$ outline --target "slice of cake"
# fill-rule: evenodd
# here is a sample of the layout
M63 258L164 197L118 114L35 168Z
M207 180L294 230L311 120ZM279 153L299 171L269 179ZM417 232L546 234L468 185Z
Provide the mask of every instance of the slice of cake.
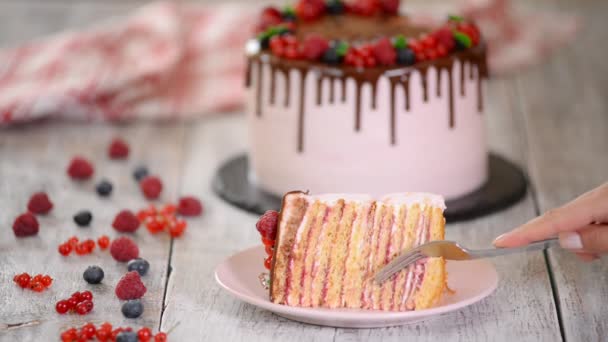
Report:
M373 280L375 273L403 251L430 241L443 239L445 220L443 216L444 202L441 196L423 193L408 193L389 195L378 201L366 195L327 195L313 196L300 192L290 192L284 196L281 212L274 222L271 213L265 214L257 224L270 255L265 264L270 268L270 298L273 303L302 307L346 308L394 311L419 310L434 306L440 299L446 287L445 261L441 258L430 258L422 260L398 273L381 285Z

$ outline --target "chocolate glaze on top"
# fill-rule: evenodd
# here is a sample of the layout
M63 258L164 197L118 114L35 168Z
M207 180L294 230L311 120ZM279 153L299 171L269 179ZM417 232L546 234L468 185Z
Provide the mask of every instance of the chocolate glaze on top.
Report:
M448 78L448 88L447 101L449 117L448 124L451 129L455 126L453 79L453 68L456 61L460 62L460 95L465 96L465 87L464 64L469 63L469 79L475 80L474 68L478 70L477 85L478 110L481 112L483 108L482 93L482 79L489 77L486 62L486 49L484 44L478 46L437 60L418 63L410 67L380 67L361 69L348 66L334 66L303 60L289 60L280 58L264 52L248 57L246 81L246 87L252 86L252 68L256 65L256 80L255 109L257 117L262 115L261 104L263 98L262 89L263 77L262 66L267 64L270 68L271 81L270 86L270 103L275 104L276 73L280 71L286 78L284 106L289 106L290 96L291 70L300 73L297 144L298 153L304 150L305 103L306 93L305 82L307 74L312 71L315 75L317 83L316 105L323 105L322 83L326 79L330 81L329 103L335 103L334 84L336 80L340 81L342 90L341 101L346 102L346 82L349 78L355 81L356 87L354 130L359 132L361 128L361 92L363 85L368 84L372 87L371 98L372 109L376 108L377 93L376 88L381 75L389 78L390 84L390 142L393 146L397 143L395 134L396 120L395 110L396 88L400 84L404 90L405 104L405 110L410 111L410 77L412 72L417 71L421 74L423 99L426 103L430 95L428 88L428 70L432 67L436 68L437 82L436 96L441 98L441 80L443 72L447 72Z

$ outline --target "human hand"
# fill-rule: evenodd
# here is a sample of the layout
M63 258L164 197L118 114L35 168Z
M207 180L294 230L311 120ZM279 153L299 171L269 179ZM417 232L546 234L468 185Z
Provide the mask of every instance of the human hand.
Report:
M561 247L570 250L586 261L592 261L596 259L602 254L608 253L608 182L599 187L582 195L561 207L547 211L546 213L511 231L498 237L494 242L495 247L514 247L523 246L535 241L542 240L558 236Z

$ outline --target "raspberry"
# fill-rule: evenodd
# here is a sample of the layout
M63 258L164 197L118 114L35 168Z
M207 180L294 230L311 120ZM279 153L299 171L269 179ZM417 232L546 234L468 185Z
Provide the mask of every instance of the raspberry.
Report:
M377 61L382 65L387 65L387 66L395 64L396 60L396 52L389 38L381 38L373 47L373 53Z
M115 291L116 296L120 299L123 300L139 299L145 294L147 289L141 280L139 273L135 271L131 271L124 275L120 280L116 286Z
M400 0L381 0L381 6L383 11L388 14L395 15L398 13L400 4Z
M158 177L154 176L147 176L140 182L140 186L142 191L147 199L157 199L162 191L163 186L161 181Z
M140 222L138 218L134 214L134 213L128 210L121 210L116 216L112 224L113 228L120 232L127 232L131 233L136 231L140 227Z
M274 240L276 236L276 232L277 228L279 213L273 210L269 210L264 213L260 218L256 224L256 228L261 235L265 238L272 240Z
M110 246L110 252L114 259L121 262L126 262L139 256L139 249L137 245L134 241L127 237L119 237L112 242Z
M76 156L71 160L67 170L68 175L72 178L78 180L84 180L89 179L93 175L94 169L92 165L89 161L82 157Z
M322 16L325 10L325 2L322 0L300 0L296 5L295 10L298 17L299 18L305 21L312 21Z
M352 12L359 15L366 16L372 16L376 14L380 9L380 5L379 0L357 0L351 7Z
M49 199L47 194L43 192L39 192L32 195L28 203L27 207L29 211L35 214L46 214L53 208L53 204Z
M108 156L112 159L124 159L128 157L129 153L129 147L125 141L119 138L115 138L111 143L109 146L108 151Z
M280 11L274 7L269 6L265 8L262 12L259 23L257 27L258 31L263 31L272 26L279 25L282 21L282 16Z
M201 203L198 199L194 197L189 196L187 197L183 197L179 199L178 213L183 216L196 216L201 215L203 209Z
M304 41L302 47L303 56L310 60L318 60L324 53L329 47L328 41L324 38L318 35L309 35Z
M423 37L420 42L421 42L422 46L425 50L426 51L433 49L437 46L437 40L433 35L429 35L424 37Z
M433 34L437 40L438 45L443 45L444 47L448 52L453 50L455 47L456 42L455 42L452 31L449 27L445 27L440 29Z
M39 224L36 218L33 214L28 212L20 215L15 220L12 227L14 232L15 236L20 237L32 236L37 234L39 230Z

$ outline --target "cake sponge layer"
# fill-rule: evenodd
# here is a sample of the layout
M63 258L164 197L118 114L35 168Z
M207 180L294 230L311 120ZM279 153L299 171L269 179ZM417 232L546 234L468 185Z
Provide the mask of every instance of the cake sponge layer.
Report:
M445 262L441 257L422 260L398 273L381 285L372 280L375 273L403 251L430 241L443 239L445 222L443 215L444 203L440 196L422 193L393 194L377 200L365 195L331 195L313 196L300 192L291 192L284 196L279 223L271 276L270 298L274 303L305 307L345 308L397 311L431 308L439 301L446 287Z

